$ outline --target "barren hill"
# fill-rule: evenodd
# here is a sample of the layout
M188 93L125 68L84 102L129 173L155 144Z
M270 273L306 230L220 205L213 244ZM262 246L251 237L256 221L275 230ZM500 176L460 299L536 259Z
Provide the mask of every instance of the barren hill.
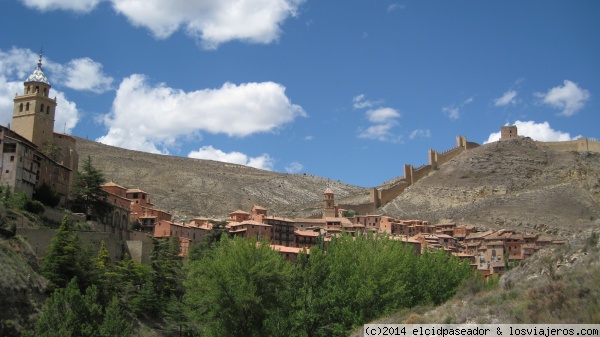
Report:
M400 218L419 218L433 221L445 219L483 225L491 225L526 230L534 229L550 233L571 234L600 217L600 153L557 152L538 146L530 138L519 138L489 144L463 153L428 176L420 180L391 202L381 208L381 213Z
M336 199L358 194L369 195L365 188L350 185L307 174L286 174L256 169L245 166L214 161L161 155L123 149L98 143L77 137L77 147L81 162L90 155L93 165L103 171L107 179L128 188L140 188L150 193L152 202L158 207L170 212L178 219L189 218L200 215L222 217L237 209L249 211L253 205L260 205L269 209L272 214L280 216L305 216L320 210L324 190L329 186L336 193Z

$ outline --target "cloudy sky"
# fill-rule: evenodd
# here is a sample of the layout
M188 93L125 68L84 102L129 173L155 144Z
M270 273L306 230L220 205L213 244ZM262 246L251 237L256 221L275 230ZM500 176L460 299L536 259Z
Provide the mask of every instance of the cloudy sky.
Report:
M14 94L22 94L22 82L35 68L39 51L43 47L43 67L58 101L55 130L123 148L171 155L224 161L280 172L312 174L370 188L402 174L403 163L426 164L428 148L444 151L454 146L456 134L481 144L498 139L500 125L517 124L520 133L539 140L569 140L581 136L599 139L600 51L600 1L515 1L264 0L4 0L0 12L0 124L10 124Z

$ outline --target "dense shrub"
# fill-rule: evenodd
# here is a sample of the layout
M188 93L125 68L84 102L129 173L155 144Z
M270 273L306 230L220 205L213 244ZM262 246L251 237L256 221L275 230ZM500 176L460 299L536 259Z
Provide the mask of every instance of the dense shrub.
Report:
M43 214L45 210L45 208L41 201L34 200L28 200L25 204L24 209L27 211L31 213L38 214Z

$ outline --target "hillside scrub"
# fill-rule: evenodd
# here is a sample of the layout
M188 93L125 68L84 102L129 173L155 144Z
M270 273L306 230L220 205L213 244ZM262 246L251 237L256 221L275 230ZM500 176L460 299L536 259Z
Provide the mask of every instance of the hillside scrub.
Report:
M185 301L190 321L196 331L208 336L233 335L256 336L346 336L353 328L381 315L398 309L426 303L440 303L451 297L460 283L472 274L469 265L441 251L429 251L420 256L415 254L411 247L385 237L370 235L353 237L346 234L332 240L325 248L324 242L311 248L310 255L300 254L296 266L285 262L279 253L271 249L268 243L242 239L222 239L213 251L190 263L188 276L185 283L186 288Z

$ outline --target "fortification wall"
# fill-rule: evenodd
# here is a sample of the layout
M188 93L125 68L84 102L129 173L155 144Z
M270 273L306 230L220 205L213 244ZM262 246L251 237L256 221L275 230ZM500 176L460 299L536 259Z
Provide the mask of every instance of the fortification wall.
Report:
M437 166L442 165L456 157L461 153L465 151L465 147L455 147L455 148L445 151L446 152L437 153Z
M576 151L581 152L585 151L594 152L600 152L600 142L592 139L584 138L580 138L575 140L570 141L546 142L536 141L536 145L546 147L552 150L557 151Z
M117 239L114 234L102 232L90 232L78 231L77 234L83 244L91 246L95 255L99 250L103 240L113 262L114 261L120 260L123 255L123 243ZM24 236L30 244L35 254L40 258L44 257L47 253L48 248L57 231L53 229L17 228L17 234Z
M385 204L397 197L400 194L407 188L411 185L411 184L406 181L402 180L401 181L389 188L380 190L380 200L381 204Z
M81 214L76 214L54 209L47 207L42 215L48 219L49 219L58 223L62 223L64 216L67 216L68 219L75 222L83 222L87 221L85 215Z
M365 205L366 212L358 212L361 214L366 214L371 211L392 200L402 193L408 187L429 174L439 166L444 164L456 157L466 150L472 149L481 146L473 142L467 142L466 137L462 136L456 136L456 147L440 153L429 148L428 155L429 165L423 165L415 169L411 164L404 164L404 176L400 180L390 187L378 189L373 187L370 194L370 203ZM357 210L357 205L353 205L353 209ZM367 208L372 207L372 209Z
M431 165L423 165L413 170L413 184L415 183L422 178L426 176L433 171L433 166Z
M341 208L349 210L353 210L355 211L359 214L368 214L372 211L376 209L375 204L371 202L372 203L358 204L345 204L339 205Z

